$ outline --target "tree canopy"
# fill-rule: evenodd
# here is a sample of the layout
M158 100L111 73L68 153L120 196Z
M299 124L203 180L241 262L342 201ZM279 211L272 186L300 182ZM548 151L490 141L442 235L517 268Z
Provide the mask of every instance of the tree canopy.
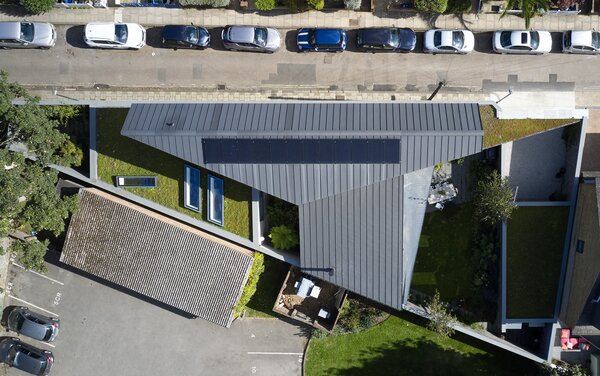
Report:
M534 17L542 12L548 11L551 1L552 0L506 0L502 14L501 13L500 18L504 17L507 13L507 11L517 9L522 11L522 16L525 21L525 26L528 30L530 26L530 20Z
M491 172L491 173L483 177L478 181L474 191L474 203L475 215L478 221L488 224L492 226L503 220L509 219L512 212L516 207L513 200L513 192L507 178L502 178L496 169Z
M28 94L26 90L17 83L9 82L6 72L0 72L0 192L0 236L6 236L12 231L21 227L30 228L36 232L47 230L58 236L64 229L64 221L77 206L76 197L61 198L56 189L58 174L56 170L48 168L48 164L60 164L68 166L78 162L71 152L65 153L65 147L70 141L67 135L60 131L60 125L77 113L73 109L39 106L39 99ZM31 254L44 254L39 249L46 249L48 242L41 243L36 240L25 245L18 242L13 243L12 249L20 259L28 262L26 266L40 269L39 255L30 263Z

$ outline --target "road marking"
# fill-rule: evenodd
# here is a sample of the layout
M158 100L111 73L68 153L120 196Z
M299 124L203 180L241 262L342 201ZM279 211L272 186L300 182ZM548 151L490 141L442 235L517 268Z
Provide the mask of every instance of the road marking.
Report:
M49 343L41 341L37 341L47 346L49 346L53 348L55 348L55 345L53 345Z
M58 317L59 315L35 305L30 303L26 301L16 297L10 294L8 294L9 297L13 299L21 302L31 306L38 309L46 312L54 316Z
M248 355L293 355L298 356L303 355L303 353L287 352L247 352Z
M53 282L64 286L64 283L61 282L54 279L32 270L27 270L25 267L14 262L12 262L12 264L20 268L39 276L49 280Z

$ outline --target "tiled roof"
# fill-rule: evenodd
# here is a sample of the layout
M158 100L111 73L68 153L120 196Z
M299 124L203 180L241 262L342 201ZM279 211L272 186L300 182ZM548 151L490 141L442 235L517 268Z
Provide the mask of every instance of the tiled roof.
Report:
M232 307L237 303L247 279L253 260L253 253L245 249L191 227L172 220L118 198L94 189L81 189L80 194L80 210L72 216L61 258L62 262L180 310L223 326L229 327L232 319Z

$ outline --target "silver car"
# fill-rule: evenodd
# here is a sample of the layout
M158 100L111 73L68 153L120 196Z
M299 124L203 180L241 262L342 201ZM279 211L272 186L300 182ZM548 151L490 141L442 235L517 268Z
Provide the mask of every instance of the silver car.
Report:
M226 26L222 33L222 40L225 48L234 51L250 51L272 53L276 51L280 48L282 39L281 35L276 29L250 26Z
M0 22L0 47L5 48L34 48L49 49L55 45L57 35L54 27L51 23L31 22Z
M10 312L7 319L8 328L13 331L40 341L51 342L55 339L59 331L60 325L59 319L49 317L30 311L27 307L18 306L13 309Z

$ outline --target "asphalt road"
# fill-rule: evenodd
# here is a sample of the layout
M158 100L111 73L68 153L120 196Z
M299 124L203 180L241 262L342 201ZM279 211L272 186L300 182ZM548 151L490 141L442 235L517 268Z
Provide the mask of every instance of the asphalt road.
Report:
M467 56L431 55L418 52L408 54L382 53L376 54L357 52L354 41L357 32L349 31L349 50L343 53L297 53L295 47L296 30L282 30L286 46L273 55L223 50L220 40L221 28L210 29L214 47L204 51L175 50L160 48L161 27L148 28L147 46L139 51L118 51L91 49L86 47L83 41L83 26L75 26L58 26L58 43L50 50L0 50L0 67L9 72L11 78L28 85L89 88L94 86L120 88L144 87L153 88L215 88L237 90L265 88L319 88L344 90L403 91L432 92L440 81L446 81L445 91L481 91L488 92L505 90L510 86L517 90L530 91L570 91L575 90L600 91L600 71L597 66L600 56L579 56L559 53L560 33L553 33L555 51L545 56L524 56L491 54L491 32L476 34L476 51ZM418 33L417 51L422 49L422 34Z
M52 346L27 338L21 339L40 348L51 350L56 358L52 374L66 376L97 375L121 375L125 376L168 375L192 376L207 375L300 375L302 355L306 341L305 330L299 326L275 319L248 319L235 321L229 330L201 319L188 319L49 263L49 271L44 277L11 264L9 268L5 306L22 305L46 315L57 316L61 319L61 331ZM23 375L20 371L0 366L0 375ZM0 335L16 335L11 332L4 332Z

